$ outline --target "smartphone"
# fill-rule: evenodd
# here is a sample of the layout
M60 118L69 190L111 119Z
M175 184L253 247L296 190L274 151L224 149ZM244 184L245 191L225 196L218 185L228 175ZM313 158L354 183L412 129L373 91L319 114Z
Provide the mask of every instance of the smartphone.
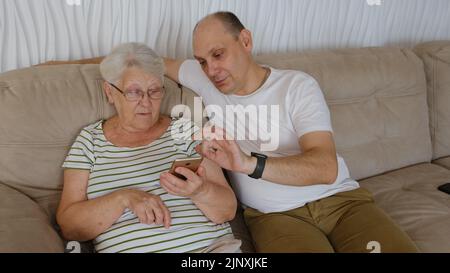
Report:
M180 174L175 172L176 167L184 167L196 172L201 163L203 159L202 157L189 157L187 158L182 158L174 160L172 164L171 168L169 172L170 173L175 176L176 176L181 179L186 180L186 179L187 178Z
M439 190L448 194L450 194L450 183L446 183L446 184L441 185L438 187L438 191Z

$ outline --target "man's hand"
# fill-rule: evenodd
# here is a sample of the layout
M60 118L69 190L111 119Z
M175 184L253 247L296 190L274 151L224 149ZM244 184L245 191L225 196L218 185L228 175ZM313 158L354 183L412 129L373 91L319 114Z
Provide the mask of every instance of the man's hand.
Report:
M223 129L215 126L211 127L205 127L203 130L203 140L201 145L199 145L195 148L198 153L211 160L223 168L231 171L249 174L253 173L257 162L256 158L246 155L240 148L236 141L229 136Z
M179 83L179 80L178 75L180 67L184 60L179 60L167 58L164 58L165 68L165 75L167 76L173 80Z

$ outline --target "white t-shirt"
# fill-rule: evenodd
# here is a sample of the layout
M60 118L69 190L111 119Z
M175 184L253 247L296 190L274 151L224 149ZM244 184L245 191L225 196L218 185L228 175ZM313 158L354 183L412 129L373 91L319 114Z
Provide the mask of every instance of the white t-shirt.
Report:
M220 92L210 81L204 73L197 61L193 60L187 60L182 63L179 72L179 80L181 84L193 90L202 98L211 122L222 128L226 128L227 133L234 137L241 148L248 155L252 152L263 153L270 157L284 157L302 153L298 140L304 134L315 131L332 131L329 109L318 84L313 77L300 71L271 69L271 73L265 82L258 90L247 96L227 95ZM243 205L251 207L264 213L284 211L300 207L309 202L321 199L338 193L355 189L359 187L358 183L350 177L349 172L343 158L337 155L338 165L338 175L336 181L329 185L324 184L308 186L297 186L283 185L260 179L253 179L243 173L229 172L232 185L238 198Z

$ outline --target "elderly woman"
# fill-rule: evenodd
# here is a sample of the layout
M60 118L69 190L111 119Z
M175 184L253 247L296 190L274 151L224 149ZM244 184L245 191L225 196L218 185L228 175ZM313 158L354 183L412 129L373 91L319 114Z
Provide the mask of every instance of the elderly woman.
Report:
M96 252L201 252L214 251L224 246L233 246L226 251L239 251L239 246L233 238L228 221L234 217L237 203L234 193L227 183L220 168L214 163L204 158L196 173L180 166L176 171L188 179L183 180L167 172L174 160L180 158L198 156L194 149L196 142L191 139L192 132L179 130L195 128L188 120L173 120L159 113L162 99L164 95L163 79L164 67L163 60L144 44L129 43L118 46L100 63L100 70L104 80L104 91L109 102L115 106L118 114L107 120L101 120L82 129L70 150L64 164L64 186L60 204L57 213L57 220L65 239L81 241L93 240Z

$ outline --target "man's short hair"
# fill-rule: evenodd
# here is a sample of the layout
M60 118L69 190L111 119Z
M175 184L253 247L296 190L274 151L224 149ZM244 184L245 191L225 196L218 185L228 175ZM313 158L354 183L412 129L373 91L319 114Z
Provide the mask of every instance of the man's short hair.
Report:
M219 20L224 25L225 29L237 39L238 39L241 32L241 31L246 28L244 26L239 19L234 13L227 11L219 11L208 15L197 23L194 29L194 33L200 22L207 18L215 18Z

